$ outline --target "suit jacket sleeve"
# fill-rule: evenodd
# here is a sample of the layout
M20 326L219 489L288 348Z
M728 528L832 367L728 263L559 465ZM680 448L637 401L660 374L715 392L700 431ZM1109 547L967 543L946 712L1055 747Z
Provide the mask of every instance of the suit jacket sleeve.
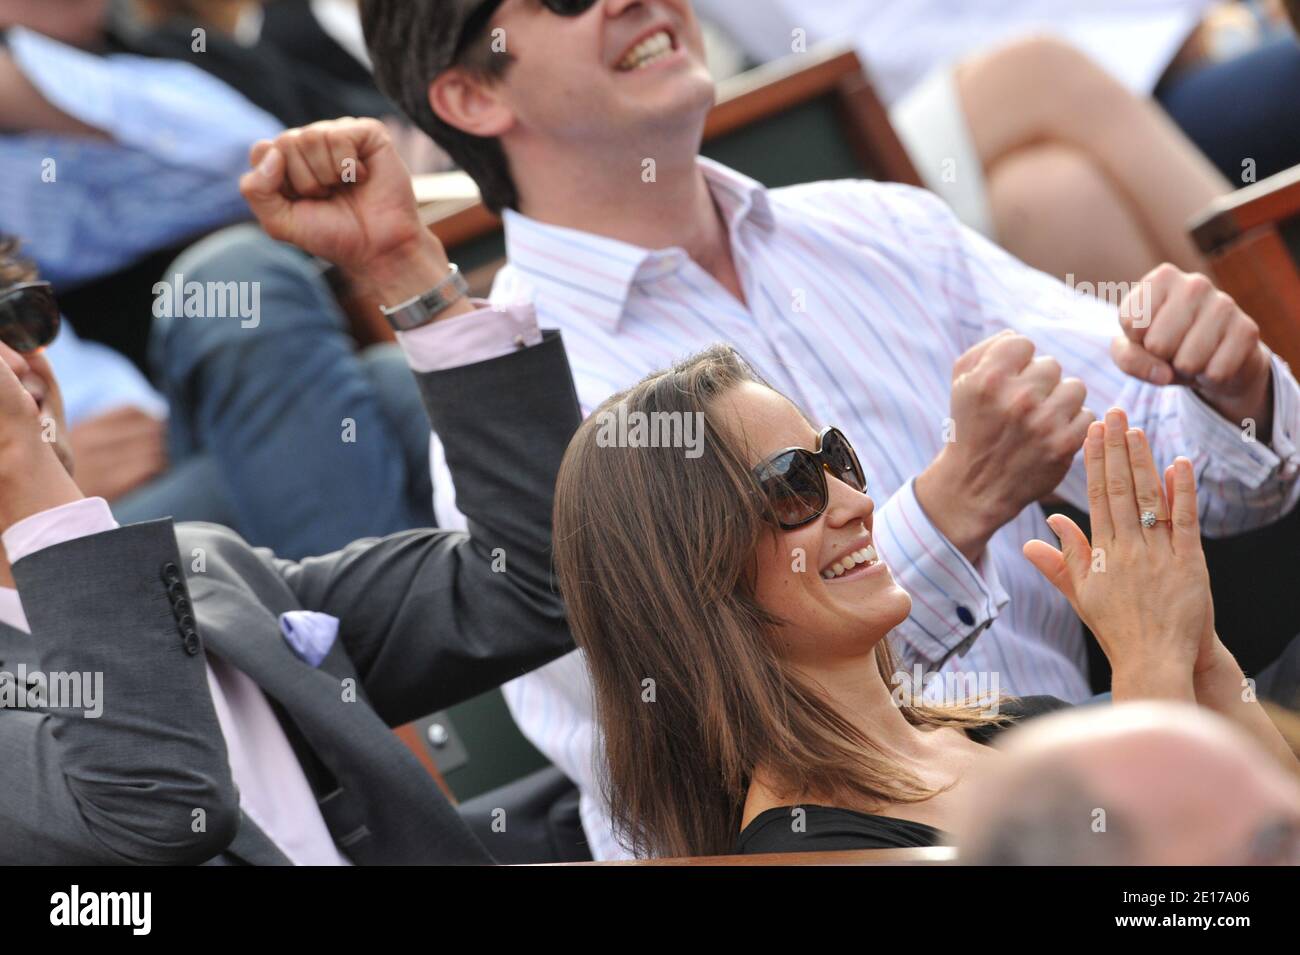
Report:
M274 562L304 607L340 618L340 633L372 704L390 725L398 725L484 692L558 657L574 648L551 573L551 518L554 485L562 457L582 417L559 333L547 333L540 344L488 361L417 376L432 425L441 438L469 532L418 531L357 543L326 557Z
M99 716L83 708L0 710L0 857L5 864L185 864L205 861L225 849L239 825L238 797L231 779L226 750L208 689L204 653L186 649L163 574L164 565L180 565L171 521L158 521L69 541L22 558L13 569L31 627L34 647L48 685L65 674L103 677Z

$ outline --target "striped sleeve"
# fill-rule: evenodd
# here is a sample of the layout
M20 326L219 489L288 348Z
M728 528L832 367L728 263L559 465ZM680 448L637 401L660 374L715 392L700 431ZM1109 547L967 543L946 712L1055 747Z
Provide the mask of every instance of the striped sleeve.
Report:
M876 511L872 532L878 551L899 583L912 597L912 610L907 620L893 632L907 663L919 661L937 666L955 652L963 654L974 640L993 621L1010 600L986 551L977 568L933 525L915 496L913 480L908 482Z
M1200 519L1205 536L1220 537L1241 533L1278 520L1292 509L1300 497L1300 453L1295 440L1300 424L1300 387L1285 361L1272 357L1273 418L1270 442L1259 441L1252 423L1228 421L1188 387L1155 385L1126 375L1113 363L1109 349L1120 328L1115 308L1022 264L981 237L962 229L964 261L980 304L981 338L1008 327L1034 340L1038 353L1057 357L1066 375L1078 376L1088 387L1086 406L1100 417L1111 407L1124 408L1132 425L1146 431L1157 466L1163 469L1179 455L1191 458L1198 474ZM1057 494L1079 508L1087 509L1086 479L1081 451Z

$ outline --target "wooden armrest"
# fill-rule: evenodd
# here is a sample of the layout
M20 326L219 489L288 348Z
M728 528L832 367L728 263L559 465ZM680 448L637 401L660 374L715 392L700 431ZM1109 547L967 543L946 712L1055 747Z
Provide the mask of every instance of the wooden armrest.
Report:
M428 750L422 743L416 724L412 723L395 728L393 732L425 768L436 784L453 806L457 805L457 799L440 772Z
M855 52L848 46L832 45L817 48L809 53L786 56L719 82L716 101L706 123L704 137L706 141L768 117L776 115L811 99L836 91L841 80L847 75L862 73L862 66Z
M956 862L956 849L945 846L922 848L858 850L742 855L600 862L561 863L552 865L575 866L849 866L872 865L930 865L951 864Z
M1212 255L1252 230L1264 226L1273 226L1300 213L1300 166L1296 166L1268 178L1217 199L1191 223L1191 235L1201 251Z
M1295 244L1297 225L1300 220L1300 165L1218 199L1191 224L1191 237L1209 260L1210 268L1220 288L1234 298L1239 306L1259 324L1263 341L1294 368L1300 368L1300 271L1297 267Z

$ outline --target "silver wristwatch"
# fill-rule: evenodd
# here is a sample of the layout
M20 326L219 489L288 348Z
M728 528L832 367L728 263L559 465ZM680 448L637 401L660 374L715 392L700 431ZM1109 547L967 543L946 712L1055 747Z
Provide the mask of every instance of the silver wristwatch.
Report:
M399 332L406 332L428 324L453 305L468 294L468 285L457 265L451 263L450 274L432 289L392 308L381 306L381 311L393 329Z

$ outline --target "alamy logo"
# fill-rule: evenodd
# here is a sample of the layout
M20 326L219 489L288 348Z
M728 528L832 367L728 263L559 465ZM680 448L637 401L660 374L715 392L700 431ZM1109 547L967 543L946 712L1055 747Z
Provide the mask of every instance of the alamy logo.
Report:
M103 672L56 672L28 671L26 665L20 663L14 671L0 670L0 708L21 709L81 709L85 719L98 719L103 714Z
M153 315L157 318L239 318L243 328L256 328L260 323L260 282L186 282L183 274L177 273L168 281L157 282L153 287L154 296Z
M1078 296L1087 300L1097 299L1119 311L1122 318L1129 319L1135 328L1145 328L1150 326L1152 319L1153 290L1150 282L1145 280L1134 282L1101 282L1077 281L1073 273L1068 273L1065 280L1066 286Z
M895 672L892 679L893 687L891 695L896 706L918 707L923 706L980 707L985 715L995 716L999 713L1001 696L1000 687L1000 674L996 671L926 671L919 663L914 665L912 672L902 671Z
M602 411L597 415L598 429L596 439L598 447L645 448L684 448L687 459L697 459L703 454L704 428L704 415L700 412L629 412L626 403L620 402L615 410Z
M50 925L64 927L103 927L124 926L131 927L135 936L151 934L151 892L81 892L79 886L74 884L69 891L56 893L51 896Z

